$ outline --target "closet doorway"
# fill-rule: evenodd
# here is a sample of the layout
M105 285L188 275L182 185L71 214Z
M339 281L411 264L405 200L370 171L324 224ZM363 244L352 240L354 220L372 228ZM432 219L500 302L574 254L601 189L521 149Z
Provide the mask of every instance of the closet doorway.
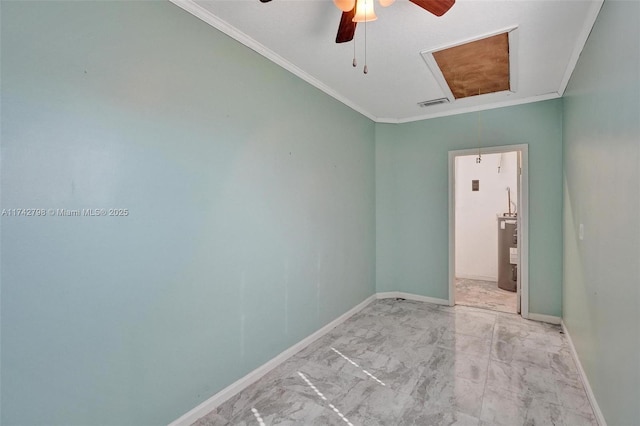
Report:
M508 146L456 151L449 151L449 302L451 306L457 304L528 316L528 255L527 251L528 211L527 145Z

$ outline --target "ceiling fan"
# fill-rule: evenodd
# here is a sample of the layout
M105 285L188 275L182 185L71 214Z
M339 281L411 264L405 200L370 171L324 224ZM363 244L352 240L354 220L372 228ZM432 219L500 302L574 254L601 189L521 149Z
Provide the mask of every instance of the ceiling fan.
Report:
M335 43L342 43L351 41L354 37L357 23L375 19L375 14L373 14L374 19L364 19L360 16L361 12L360 8L365 9L365 7L372 11L373 0L334 0L335 5L343 11L339 25ZM436 16L443 16L454 4L456 0L408 0ZM380 4L384 7L391 5L396 0L380 0ZM272 0L259 0L264 4Z

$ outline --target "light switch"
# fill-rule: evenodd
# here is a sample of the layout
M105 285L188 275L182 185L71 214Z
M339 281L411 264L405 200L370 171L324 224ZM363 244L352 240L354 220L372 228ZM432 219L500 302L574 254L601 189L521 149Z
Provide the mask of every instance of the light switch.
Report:
M579 239L582 240L584 239L584 226L581 222L581 224L579 224Z

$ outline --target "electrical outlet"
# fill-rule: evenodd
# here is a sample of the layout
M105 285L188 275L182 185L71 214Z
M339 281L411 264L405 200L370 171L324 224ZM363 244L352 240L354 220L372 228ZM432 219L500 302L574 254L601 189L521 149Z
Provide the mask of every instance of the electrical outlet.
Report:
M582 240L584 239L584 226L581 222L581 224L579 224L579 239Z

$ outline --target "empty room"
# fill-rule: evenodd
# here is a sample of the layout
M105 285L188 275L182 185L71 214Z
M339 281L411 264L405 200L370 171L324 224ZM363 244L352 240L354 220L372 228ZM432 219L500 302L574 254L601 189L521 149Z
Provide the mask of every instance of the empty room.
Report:
M0 0L0 424L8 426L271 425L493 425L636 426L640 419L640 0L270 0L36 1Z

